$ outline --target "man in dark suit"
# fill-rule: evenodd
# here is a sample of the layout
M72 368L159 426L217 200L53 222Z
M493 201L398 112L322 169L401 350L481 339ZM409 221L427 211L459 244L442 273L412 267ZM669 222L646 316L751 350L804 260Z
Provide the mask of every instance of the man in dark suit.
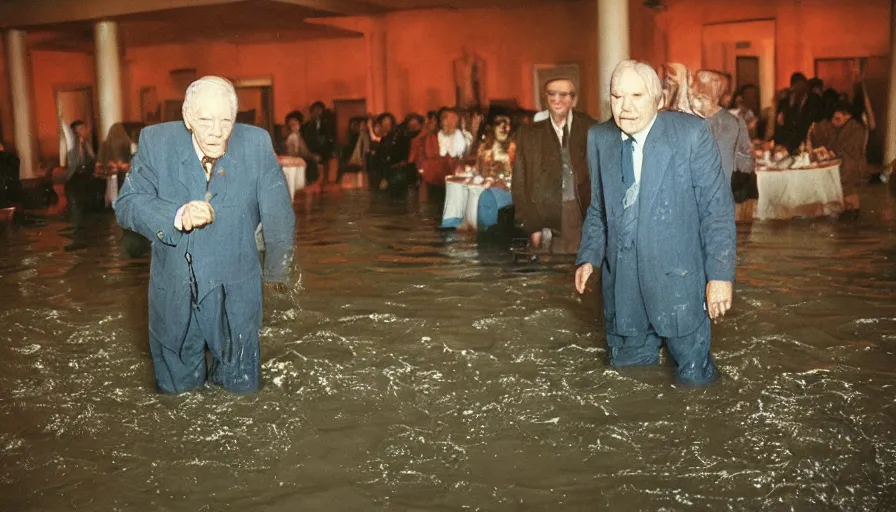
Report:
M613 119L592 128L588 135L588 158L591 171L592 197L585 222L575 278L576 289L582 294L593 269L602 265L602 288L609 358L613 366L656 364L662 337L677 365L678 380L685 384L703 385L715 380L717 372L710 356L710 320L723 316L730 309L735 273L736 236L732 193L722 169L719 151L706 123L698 117L678 112L656 112L662 103L662 88L656 72L647 64L630 60L619 63L611 79L611 103Z
M323 102L317 101L310 106L310 118L306 124L302 127L302 134L311 152L319 156L319 161L323 168L323 176L322 183L327 185L329 177L330 160L332 156L335 144L335 129L333 125L332 115L326 108Z
M281 289L286 283L292 262L295 220L290 197L268 133L258 128L234 123L237 112L237 99L232 84L221 77L203 77L187 88L183 108L184 122L170 122L144 128L129 175L114 206L119 224L152 240L149 292L149 339L158 390L169 393L182 393L202 386L207 379L231 392L254 392L260 386L260 354L258 334L262 318L262 280L270 283L269 288ZM256 244L255 231L261 221L264 228L265 255L263 273ZM211 368L206 372L206 346L213 357Z
M586 141L589 128L594 125L594 120L586 114L573 110L578 100L573 82L564 77L546 82L544 89L545 99L549 107L549 118L523 127L518 137L516 158L512 178L512 194L516 219L529 235L531 247L535 249L549 249L554 253L576 253L581 235L581 228L591 197L591 188L586 159Z

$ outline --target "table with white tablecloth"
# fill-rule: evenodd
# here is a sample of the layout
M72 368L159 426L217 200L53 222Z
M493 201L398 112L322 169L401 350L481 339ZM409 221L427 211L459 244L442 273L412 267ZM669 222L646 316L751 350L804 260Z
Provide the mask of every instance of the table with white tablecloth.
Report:
M291 199L294 199L295 191L303 189L306 185L305 180L306 162L302 159L297 157L279 156L278 160L284 173L288 189Z
M498 185L487 187L480 184L448 178L446 182L446 194L441 228L446 229L466 229L474 231L486 230L498 224L499 212L503 209L513 205L509 187Z
M775 219L790 219L794 217L816 217L839 214L844 209L843 193L840 178L840 161L834 161L829 164L816 167L780 170L757 169L758 200L754 213L754 218L762 220Z

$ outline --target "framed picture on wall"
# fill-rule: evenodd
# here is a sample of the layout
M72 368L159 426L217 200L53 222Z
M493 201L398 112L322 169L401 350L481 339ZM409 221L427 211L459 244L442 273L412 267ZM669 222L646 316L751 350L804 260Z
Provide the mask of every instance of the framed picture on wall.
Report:
M161 104L158 98L156 87L151 86L140 88L141 121L145 124L161 123Z
M543 90L544 84L550 80L561 77L571 79L577 91L581 91L581 79L580 68L577 63L563 63L561 64L539 64L533 66L534 94L533 94L536 111L541 111L545 109ZM583 94L578 94L579 102L577 106L577 110L584 110L583 104Z

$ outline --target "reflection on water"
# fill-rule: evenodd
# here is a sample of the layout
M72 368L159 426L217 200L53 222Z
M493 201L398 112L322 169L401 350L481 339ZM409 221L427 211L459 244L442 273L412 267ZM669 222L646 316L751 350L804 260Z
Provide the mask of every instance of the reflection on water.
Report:
M615 371L606 365L596 295L579 299L571 289L572 260L538 264L516 262L501 244L476 244L464 236L437 232L434 208L407 201L348 194L297 210L301 295L268 299L262 336L264 389L255 396L232 396L214 389L177 397L155 395L146 336L147 261L122 257L111 216L93 219L91 248L64 253L59 221L0 229L0 510L593 510L896 510L896 354L896 244L893 200L878 189L871 190L857 222L801 221L739 226L738 296L732 315L714 329L714 353L726 377L708 389L678 390L667 358L661 367Z

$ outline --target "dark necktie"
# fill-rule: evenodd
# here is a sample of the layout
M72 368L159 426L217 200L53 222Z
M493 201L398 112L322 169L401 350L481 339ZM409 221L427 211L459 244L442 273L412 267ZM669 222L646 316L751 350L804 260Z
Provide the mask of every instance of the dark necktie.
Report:
M202 164L206 177L207 181L209 181L211 176L212 170L214 166L217 159L212 158L207 156L203 156L201 160Z
M562 134L561 147L564 148L564 149L568 147L569 131L568 124L564 123L563 128Z
M635 183L634 166L633 162L634 140L631 136L623 141L622 148L622 178L626 188L630 187Z

